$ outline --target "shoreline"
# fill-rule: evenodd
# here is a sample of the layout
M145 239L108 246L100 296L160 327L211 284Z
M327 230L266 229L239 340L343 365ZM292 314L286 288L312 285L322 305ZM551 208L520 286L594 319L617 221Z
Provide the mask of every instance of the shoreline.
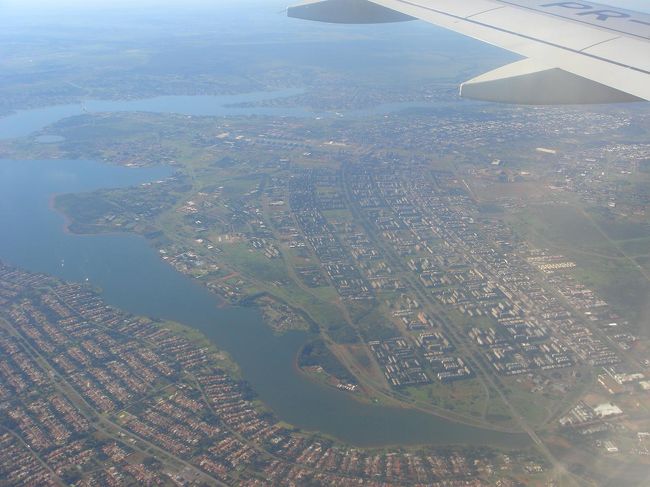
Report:
M408 411L418 411L425 414L461 425L493 432L517 435L524 432L491 426L455 417L451 414L433 411L420 406L407 404L400 401L399 404L377 404L371 401L366 401L356 395L341 390L334 386L315 379L302 369L299 364L300 354L310 339L306 339L292 359L294 370L312 384L338 392L359 403L371 407L385 407ZM258 298L267 296L289 307L295 312L299 313L309 324L310 329L304 332L314 337L320 336L320 332L311 330L312 325L318 326L305 311L294 307L267 291L262 291L233 302L224 297L202 282L197 282L189 276L177 270L167 262L163 260L164 264L169 266L176 272L190 279L208 291L215 297L219 308L241 307L261 310L263 307L256 303ZM82 237L91 237L99 235L133 235L147 239L142 235L133 232L107 231L92 233L78 233L68 228L74 221L72 217L56 207L55 202L57 194L51 196L50 209L62 215L66 224L65 230L66 234ZM219 351L223 353L218 344L214 342L201 331L183 323L177 323L183 328L187 328L199 334ZM264 321L264 326L270 329L274 335L280 335L269 324ZM333 439L337 437L318 431L309 431L313 434L327 435ZM392 444L391 447L410 448L412 445ZM237 368L241 370L240 365L225 351ZM262 402L266 410L275 413L271 407ZM449 443L449 446L463 446L463 443ZM384 448L389 446L376 445L371 448ZM337 441L347 443L342 440L337 438ZM422 444L421 446L434 446L432 445ZM360 383L358 387L364 387Z

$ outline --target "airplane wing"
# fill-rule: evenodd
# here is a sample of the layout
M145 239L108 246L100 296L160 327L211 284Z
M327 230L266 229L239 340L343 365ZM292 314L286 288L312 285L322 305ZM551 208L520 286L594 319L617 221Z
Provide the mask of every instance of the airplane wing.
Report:
M341 23L370 23L393 22L419 19L522 55L524 59L479 76L461 85L461 96L474 99L523 104L558 104L605 103L650 100L650 15L584 1L524 0L311 0L287 9L290 17Z

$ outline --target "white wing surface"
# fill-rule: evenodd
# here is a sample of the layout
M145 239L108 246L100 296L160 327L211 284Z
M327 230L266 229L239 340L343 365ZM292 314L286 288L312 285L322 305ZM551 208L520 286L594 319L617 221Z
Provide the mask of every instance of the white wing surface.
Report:
M330 22L353 23L390 22L419 19L517 53L525 59L482 75L461 85L461 95L471 98L494 101L529 104L597 103L650 100L650 15L582 1L519 0L313 0L288 9L288 16Z

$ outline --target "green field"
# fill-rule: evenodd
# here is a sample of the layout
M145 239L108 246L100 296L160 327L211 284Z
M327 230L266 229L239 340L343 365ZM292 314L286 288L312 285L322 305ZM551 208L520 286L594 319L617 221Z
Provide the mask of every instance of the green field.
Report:
M603 223L602 219L594 217L577 206L549 206L530 206L511 217L516 231L539 248L547 248L572 260L578 265L572 273L579 281L598 292L619 313L630 321L633 329L639 333L645 334L650 333L642 320L647 315L648 297L650 293L650 275L645 267L632 257L636 255L647 255L650 251L645 245L650 239L645 238L646 229L641 225L630 222L614 223L609 222Z

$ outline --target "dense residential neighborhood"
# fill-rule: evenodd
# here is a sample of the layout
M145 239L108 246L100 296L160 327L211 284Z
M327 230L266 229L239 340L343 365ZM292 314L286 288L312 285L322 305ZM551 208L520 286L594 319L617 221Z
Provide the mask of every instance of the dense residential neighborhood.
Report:
M128 485L134 483L152 485L180 485L236 483L240 485L299 484L308 480L319 485L375 485L400 484L481 485L483 480L495 476L507 479L512 471L509 455L485 449L426 449L411 451L377 451L352 448L307 435L293 433L256 408L245 384L217 364L216 352L191 341L159 323L126 314L105 305L98 296L83 285L69 284L42 275L30 274L4 265L0 266L0 350L0 409L4 418L0 426L0 471L6 485ZM531 457L529 464L541 468Z

